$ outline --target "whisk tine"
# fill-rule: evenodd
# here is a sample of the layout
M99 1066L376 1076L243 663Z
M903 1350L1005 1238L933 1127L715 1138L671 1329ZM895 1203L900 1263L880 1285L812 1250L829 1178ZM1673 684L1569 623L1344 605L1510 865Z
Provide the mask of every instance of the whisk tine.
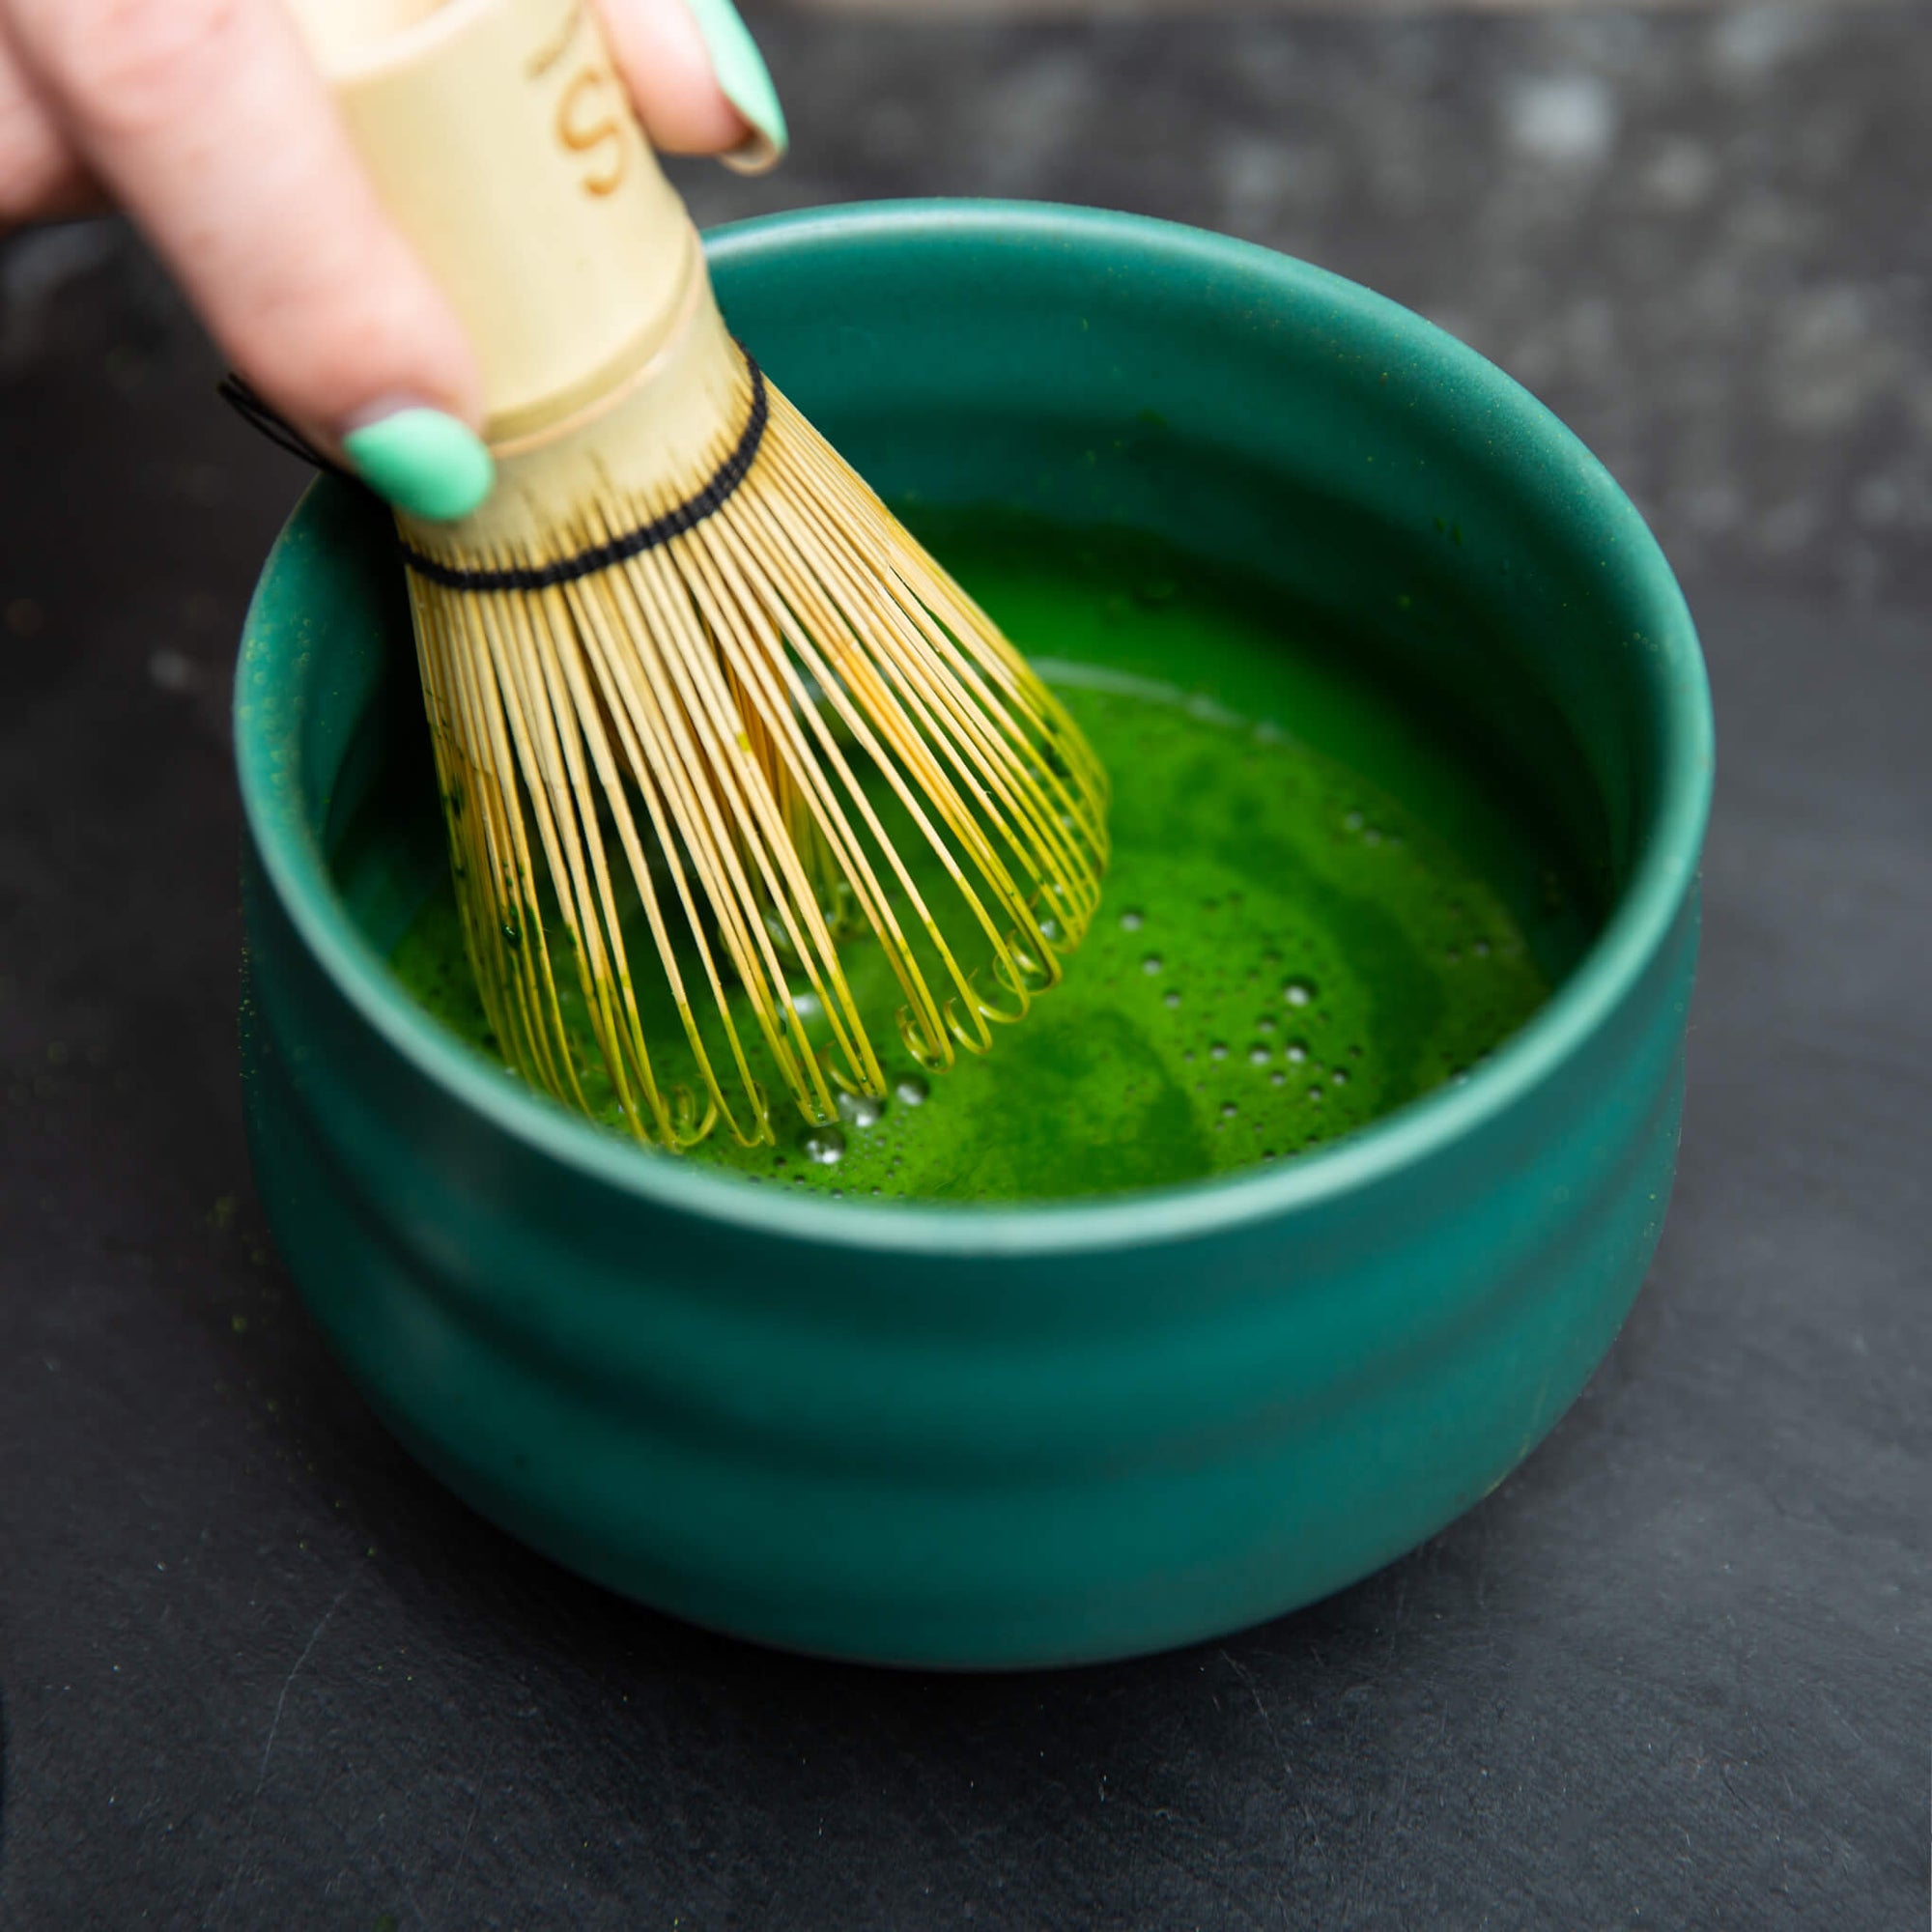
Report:
M594 739L605 804L610 811L629 872L637 887L668 985L707 1098L707 1119L722 1114L735 1138L747 1145L760 1137L755 1128L748 1135L724 1096L690 1004L688 992L631 808L623 777L601 728ZM706 978L716 993L723 989L687 884L683 861L670 835L670 820L627 696L611 672L612 648L605 614L593 604L579 611L591 671L597 683L602 705L624 744L626 769L638 776L636 783L688 919L694 922L695 941ZM639 1060L649 1059L614 900L611 914L613 950L623 964L622 992L626 1015ZM732 1055L755 1120L763 1121L765 1101L762 1090L753 1078L734 1031L728 1036Z
M787 642L822 695L821 706L804 713L807 729L818 740L815 758L808 747L796 767L828 841L846 857L846 871L909 1001L900 1035L923 1065L950 1065L951 1053L935 997L914 966L910 947L886 889L864 855L864 838L840 801L840 791L886 862L910 914L928 939L960 996L970 995L970 984L902 856L888 838L870 799L821 714L828 707L840 720L947 871L962 903L997 947L1001 938L931 819L928 805L969 837L972 829L931 764L907 718L867 668L847 611L826 595L808 563L781 576L798 609L787 626ZM784 559L786 545L771 538L755 553L767 565ZM730 544L735 533L723 532L716 541Z
M446 296L476 355L487 464L469 461L425 499L459 511L452 521L397 510L462 929L483 1004L503 1057L531 1086L661 1147L687 1147L722 1125L744 1144L775 1138L786 1111L830 1123L846 1094L881 1095L902 1052L936 1069L992 1045L994 1023L1022 1015L1091 923L1106 860L1105 780L1064 709L987 619L733 342L719 312L698 233L630 114L596 8L510 0L440 8L432 33L413 0L295 0L294 13L380 197ZM242 386L237 406L291 447L307 446Z
M789 838L742 711L743 686L734 687L723 643L734 629L702 573L703 552L688 542L653 563L661 594L676 594L688 605L690 648L669 663L670 675L689 690L701 707L707 760L693 770L696 784L711 783L720 798L716 837L743 940L738 952L739 977L774 1002L789 1034L790 1045L813 1070L813 1117L830 1120L834 1111L790 995L772 928L774 921L836 1030L843 1027L844 995L833 937L800 858Z
M701 617L712 651L695 656L681 668L701 681L720 707L714 723L743 756L723 759L720 775L743 807L738 835L760 875L764 898L808 979L847 1065L843 1083L876 1094L884 1081L863 1029L838 955L835 938L805 861L791 834L797 822L796 770L781 757L775 769L757 762L757 745L747 724L755 724L768 752L778 747L794 704L810 702L803 689L788 692L758 675L781 646L762 606L718 568L718 558L696 534L681 556L687 587ZM793 1025L799 1022L767 930L765 950L772 983ZM745 907L752 929L760 927L759 902L748 895ZM748 696L754 706L748 722L741 704ZM835 1117L828 1095L822 1120Z
M523 947L524 903L519 883L530 876L520 813L506 798L499 774L515 771L499 714L483 694L491 670L486 655L469 648L461 634L463 613L429 597L418 602L418 633L423 672L451 835L453 868L467 941L484 1003L506 1057L556 1097L567 1102L577 1096L555 1065L552 1040L562 1033L540 1018L539 966L548 980L547 953L536 947Z
M746 380L741 408L767 412L753 456L727 497L695 517L674 483L588 503L540 543L498 542L412 570L419 647L466 942L504 1056L533 1084L579 1110L607 1113L642 1141L675 1149L722 1126L743 1145L775 1138L774 1088L808 1121L835 1121L838 1092L881 1095L888 1083L876 1028L846 969L852 947L874 947L900 999L895 1030L907 1052L932 1069L993 1046L992 1026L1021 1017L1092 922L1106 856L1104 778L1066 714L996 629L777 390ZM702 452L715 467L746 440L722 430ZM634 527L669 533L627 543Z

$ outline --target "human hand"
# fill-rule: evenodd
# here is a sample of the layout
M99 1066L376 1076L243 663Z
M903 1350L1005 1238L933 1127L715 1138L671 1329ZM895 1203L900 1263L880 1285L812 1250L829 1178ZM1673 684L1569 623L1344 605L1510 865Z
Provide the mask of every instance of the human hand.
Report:
M0 0L0 229L119 203L150 238L226 355L251 385L319 448L343 455L402 506L429 516L464 515L490 488L478 366L451 309L379 204L292 19L278 0ZM726 0L597 0L611 53L652 143L669 153L726 153L758 138L781 150L784 124L761 60Z

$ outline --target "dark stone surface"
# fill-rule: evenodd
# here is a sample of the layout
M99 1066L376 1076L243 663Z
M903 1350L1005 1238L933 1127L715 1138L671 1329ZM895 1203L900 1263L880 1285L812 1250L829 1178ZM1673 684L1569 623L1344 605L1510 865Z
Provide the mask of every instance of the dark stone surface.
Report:
M1690 572L1717 683L1721 756L1682 1179L1654 1275L1613 1356L1546 1448L1481 1508L1404 1562L1329 1603L1229 1641L1146 1662L1033 1679L893 1676L790 1661L689 1631L579 1584L482 1525L413 1468L344 1383L264 1245L241 1139L234 1043L236 818L224 724L229 659L251 578L299 478L209 403L210 359L147 265L109 230L36 239L0 256L0 1927L239 1927L1586 1926L1897 1927L1925 1911L1932 1541L1931 1164L1932 626L1923 615L1932 378L1925 321L1927 30L1883 14L1533 23L986 29L768 23L780 79L798 107L800 164L777 188L702 180L702 210L937 187L1087 198L1236 227L1357 273L1452 322L1544 390L1637 487Z
M1463 14L1390 20L1208 18L1037 25L772 19L763 33L797 129L795 158L780 176L747 185L707 169L689 176L702 217L869 194L965 193L1090 202L1219 228L1330 267L1417 308L1502 364L1575 426L1637 499L1683 570L1860 603L1932 602L1932 14L1915 5L1877 8L1717 7L1481 19Z

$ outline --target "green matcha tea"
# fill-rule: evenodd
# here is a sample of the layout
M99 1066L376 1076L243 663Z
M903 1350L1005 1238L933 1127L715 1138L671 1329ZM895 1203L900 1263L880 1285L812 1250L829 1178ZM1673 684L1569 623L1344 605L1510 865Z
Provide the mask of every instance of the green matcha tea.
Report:
M892 1086L884 1101L845 1099L838 1128L808 1127L779 1094L780 1144L742 1150L722 1130L682 1157L763 1182L848 1197L995 1202L1102 1195L1206 1179L1300 1155L1461 1076L1536 1012L1586 936L1548 854L1425 724L1379 692L1344 650L1304 635L1267 592L1128 532L1080 533L982 516L913 523L1053 686L1111 774L1113 856L1094 927L1023 1022L997 1030L992 1053L930 1074L915 1066L891 1026L898 1001L877 948L855 940L840 950ZM431 1012L484 1052L492 1039L464 957L454 900L445 888L430 897L393 953L395 971ZM597 1060L586 1026L582 1062Z

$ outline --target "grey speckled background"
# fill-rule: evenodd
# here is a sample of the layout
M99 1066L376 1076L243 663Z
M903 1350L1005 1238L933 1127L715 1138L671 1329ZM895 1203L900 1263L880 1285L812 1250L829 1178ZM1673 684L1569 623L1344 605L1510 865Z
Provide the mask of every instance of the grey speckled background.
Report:
M971 194L1094 203L1217 228L1318 262L1414 306L1497 361L1570 421L1638 500L1682 572L1866 604L1918 601L1932 582L1932 49L1927 5L1577 10L1339 16L1319 10L1051 20L824 14L755 5L750 12L789 108L795 153L778 175L748 183L706 163L676 169L700 222L871 195ZM31 361L51 295L120 244L92 227L26 238L0 256L0 371Z
M0 245L0 1928L606 1929L1342 1927L1887 1932L1926 1922L1932 1634L1932 14L1921 6L1384 17L1224 15L1208 4L1169 19L975 22L758 12L798 146L767 183L681 168L702 219L853 196L948 192L1086 200L1230 229L1353 274L1437 318L1528 383L1594 444L1645 506L1686 579L1711 660L1721 745L1681 1177L1652 1277L1611 1356L1548 1443L1476 1511L1353 1590L1225 1642L1112 1669L979 1682L830 1668L708 1637L581 1585L470 1517L413 1466L334 1368L269 1247L248 1185L235 1061L236 808L224 720L233 646L253 575L302 477L211 402L212 355L148 262L116 227L67 229Z
M703 169L684 175L700 218L873 194L967 193L1095 203L1218 228L1320 263L1412 305L1499 362L1578 430L1637 499L1682 571L1869 603L1922 599L1932 580L1932 14L1915 6L1355 19L1247 15L1039 24L824 19L766 12L758 23L795 124L796 162L768 183L745 185Z

